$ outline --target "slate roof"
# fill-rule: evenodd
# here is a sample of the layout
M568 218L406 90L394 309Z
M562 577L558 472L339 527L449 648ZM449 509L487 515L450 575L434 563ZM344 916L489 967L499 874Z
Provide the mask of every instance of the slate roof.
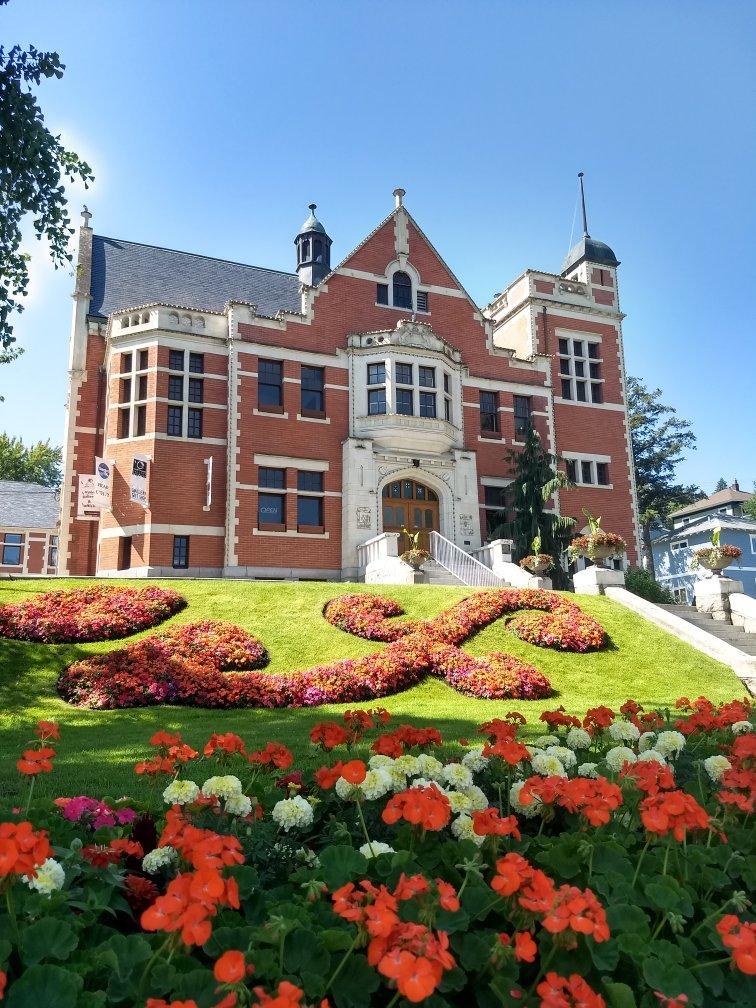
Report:
M732 503L741 503L747 501L753 494L737 490L732 487L729 487L671 513L668 517L673 518L690 514L694 514L708 510L712 508Z
M58 526L60 503L57 491L39 484L1 480L0 485L0 526L23 529L52 529Z
M228 301L247 302L256 305L260 314L274 316L280 309L297 312L301 310L298 275L237 263L200 255L101 236L93 234L90 315L104 317L116 311L157 302L195 310L223 311Z

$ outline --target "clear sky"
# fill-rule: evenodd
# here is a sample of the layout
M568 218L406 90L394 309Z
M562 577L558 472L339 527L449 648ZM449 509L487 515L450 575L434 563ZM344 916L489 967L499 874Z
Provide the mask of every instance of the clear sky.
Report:
M287 270L294 269L294 238L312 200L334 241L333 260L339 261L391 210L394 187L407 189L406 205L477 301L484 304L527 267L558 271L573 229L577 170L586 171L590 231L618 255L628 370L654 386L692 422L700 445L678 474L710 492L721 475L749 490L756 475L756 350L754 324L756 136L754 132L756 5L746 2L420 2L285 2L170 0L13 0L0 9L0 39L58 51L68 67L64 79L45 84L40 96L49 124L93 165L97 178L87 195L72 191L73 210L87 201L98 233ZM29 238L33 277L29 302L15 329L26 354L0 370L0 428L25 438L62 440L72 277L53 272L39 243Z

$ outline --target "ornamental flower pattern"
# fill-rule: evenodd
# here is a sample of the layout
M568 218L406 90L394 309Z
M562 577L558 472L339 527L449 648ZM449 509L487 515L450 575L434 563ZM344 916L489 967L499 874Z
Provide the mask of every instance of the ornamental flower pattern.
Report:
M323 616L336 627L366 639L389 643L386 648L365 658L340 660L301 671L273 673L259 671L269 660L263 643L233 624L209 621L169 629L105 655L95 656L67 667L58 681L59 694L73 705L102 709L167 704L209 707L294 707L366 700L388 695L416 684L428 675L440 676L461 693L489 699L539 699L551 694L550 682L533 666L501 651L477 658L460 647L474 633L503 616L517 613L507 625L517 636L538 646L580 652L603 647L607 637L599 624L568 599L554 592L502 588L476 593L431 619L396 621L403 609L394 601L365 593L343 595L326 605Z

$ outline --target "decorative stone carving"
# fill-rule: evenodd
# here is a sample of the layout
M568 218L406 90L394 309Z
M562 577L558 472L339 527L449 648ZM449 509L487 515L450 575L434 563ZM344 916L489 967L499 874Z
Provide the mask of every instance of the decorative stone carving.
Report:
M362 529L370 529L372 526L372 516L371 509L367 507L356 507L356 527Z

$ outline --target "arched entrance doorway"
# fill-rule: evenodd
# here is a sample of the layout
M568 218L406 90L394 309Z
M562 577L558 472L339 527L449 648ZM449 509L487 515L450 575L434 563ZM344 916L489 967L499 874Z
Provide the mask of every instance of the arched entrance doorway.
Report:
M383 532L395 532L400 534L400 553L409 548L410 544L407 535L402 531L420 532L419 545L424 549L429 549L429 535L432 530L440 531L439 500L437 493L422 483L411 479L402 479L388 483L384 488L382 494L382 516Z

